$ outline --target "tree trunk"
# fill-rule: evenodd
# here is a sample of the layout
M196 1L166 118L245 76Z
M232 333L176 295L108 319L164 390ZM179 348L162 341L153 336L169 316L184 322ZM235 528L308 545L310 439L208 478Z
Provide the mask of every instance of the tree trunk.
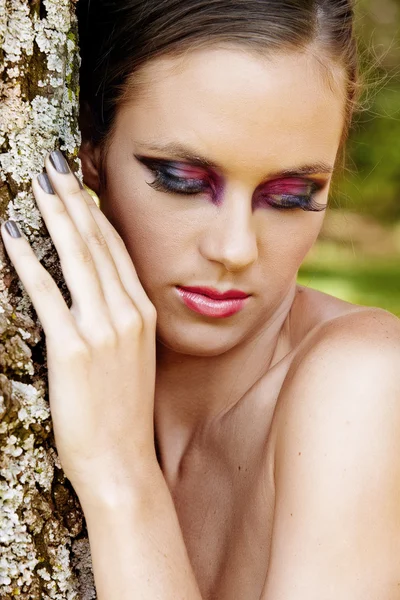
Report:
M0 598L91 600L96 597L86 527L78 500L71 485L63 474L55 449L48 399L46 375L46 355L42 329L30 301L9 261L1 242L0 247ZM31 188L31 177L43 170L45 153L60 147L75 170L80 169L77 155L81 140L77 122L79 85L78 81L79 61L76 19L74 9L75 0L0 0L0 220L16 220L39 259L54 278L70 307L70 298L62 276L57 254L39 213Z

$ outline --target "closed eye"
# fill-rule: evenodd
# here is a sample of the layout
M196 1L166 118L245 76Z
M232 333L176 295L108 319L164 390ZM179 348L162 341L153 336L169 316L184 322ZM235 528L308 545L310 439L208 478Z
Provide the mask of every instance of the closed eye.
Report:
M282 179L266 183L256 189L254 196L254 201L257 206L267 205L277 209L286 210L301 209L305 211L319 212L326 209L326 204L322 204L317 202L315 197L318 191L322 190L323 184L311 180L307 180L295 178Z
M185 195L192 195L210 193L215 198L221 185L216 174L210 173L205 167L158 158L135 155L136 159L142 164L153 174L154 178L152 182L146 182L149 186L160 192ZM257 207L269 206L279 210L287 210L300 209L306 211L319 212L326 209L326 204L319 204L314 196L326 185L315 180L292 176L265 182L257 187L253 195L253 203Z
M211 189L210 183L210 179L207 174L203 169L194 166L158 159L153 159L149 157L135 156L139 161L151 171L155 179L151 182L147 182L150 187L162 192L190 195L207 192Z

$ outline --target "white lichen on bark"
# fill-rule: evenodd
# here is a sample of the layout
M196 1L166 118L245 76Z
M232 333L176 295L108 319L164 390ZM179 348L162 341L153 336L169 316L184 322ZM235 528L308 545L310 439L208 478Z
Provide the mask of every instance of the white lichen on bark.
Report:
M83 516L74 493L63 475L54 446L44 369L45 349L40 324L24 291L0 244L0 598L16 597L37 600L90 600L96 597L91 566L89 545L85 533ZM55 250L46 232L31 190L31 178L43 170L45 154L57 147L75 161L74 169L80 176L77 155L81 140L77 122L78 64L77 31L73 0L0 0L0 218L16 220L38 257L56 280L63 292L67 294Z

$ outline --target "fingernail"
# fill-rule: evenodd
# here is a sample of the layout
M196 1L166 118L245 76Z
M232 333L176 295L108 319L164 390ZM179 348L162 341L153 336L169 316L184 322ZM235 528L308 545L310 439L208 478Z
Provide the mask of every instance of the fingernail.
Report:
M37 178L40 185L45 192L49 194L55 194L55 192L52 186L48 176L47 173L43 172Z
M57 150L50 153L50 159L54 167L57 171L59 173L61 173L66 174L70 172L70 170L67 162L61 151Z
M21 237L21 234L18 226L15 221L11 220L8 220L5 224L5 228L10 236L14 238L18 238Z

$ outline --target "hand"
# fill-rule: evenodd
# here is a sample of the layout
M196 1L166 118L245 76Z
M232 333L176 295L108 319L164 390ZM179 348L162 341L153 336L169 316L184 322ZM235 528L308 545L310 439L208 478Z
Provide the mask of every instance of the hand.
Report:
M78 494L94 493L109 484L124 485L134 482L134 475L148 463L156 462L153 422L155 375L155 336L156 312L141 285L127 250L121 238L70 170L60 151L51 154L60 172L56 170L48 154L45 160L46 173L33 178L32 185L37 203L60 258L62 269L72 300L72 307L68 308L55 282L36 257L25 237L12 237L3 222L1 232L6 250L33 304L46 336L50 406L57 449L63 469ZM19 229L14 225L14 235Z

